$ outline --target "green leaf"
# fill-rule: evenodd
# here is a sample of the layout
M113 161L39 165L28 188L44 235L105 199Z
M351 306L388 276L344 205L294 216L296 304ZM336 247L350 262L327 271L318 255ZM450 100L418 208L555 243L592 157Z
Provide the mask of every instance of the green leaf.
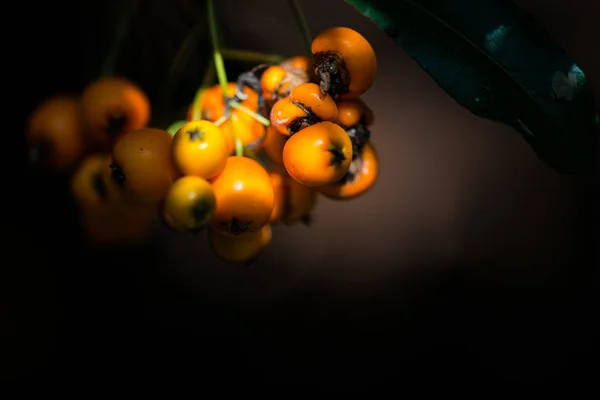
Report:
M571 58L536 23L534 19L508 0L406 0L388 1L366 0L346 0L391 37L455 100L478 116L511 125L522 134L540 158L560 173L590 175L595 173L597 135L594 129L595 116L593 95L586 82L585 75Z
M171 134L171 136L174 136L181 127L182 127L188 122L185 120L179 120L174 122L166 129L169 134Z

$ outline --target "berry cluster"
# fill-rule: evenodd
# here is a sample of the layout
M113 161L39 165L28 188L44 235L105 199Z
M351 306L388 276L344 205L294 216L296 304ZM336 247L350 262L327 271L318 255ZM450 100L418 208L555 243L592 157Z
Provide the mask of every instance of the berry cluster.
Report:
M96 244L123 245L144 241L152 234L156 214L156 207L129 202L113 184L107 170L114 144L127 133L146 127L150 121L151 111L150 101L142 89L129 79L115 76L105 76L88 83L79 94L59 94L45 100L33 110L27 121L26 136L29 149L29 163L53 172L70 173L72 194L80 207L81 222L90 239Z
M30 125L32 143L42 143L34 132L44 132L53 152L46 160L55 163L73 163L84 147L77 127L85 127L86 136L97 151L87 154L72 176L72 191L82 209L82 219L90 236L99 241L123 241L127 238L141 238L148 233L157 210L161 219L172 231L197 233L206 230L210 247L222 260L244 263L254 260L271 241L271 225L281 222L288 225L300 222L308 223L319 194L337 200L356 198L370 188L378 175L378 158L369 136L374 114L360 98L372 85L377 69L376 56L369 42L358 32L344 27L333 27L322 32L312 40L312 57L296 56L276 64L261 64L241 75L233 82L223 82L202 89L189 107L187 119L164 130L147 126L151 107L142 91L129 81L116 78L105 78L89 85L79 99L56 99L38 109ZM70 135L70 141L55 140L57 135Z

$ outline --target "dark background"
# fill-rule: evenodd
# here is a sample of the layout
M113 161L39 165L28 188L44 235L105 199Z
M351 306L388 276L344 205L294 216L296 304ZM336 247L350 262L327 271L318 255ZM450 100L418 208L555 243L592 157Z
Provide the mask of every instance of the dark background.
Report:
M597 310L592 300L598 287L599 199L597 182L557 175L543 164L514 130L476 117L459 107L388 37L342 1L302 0L313 33L332 25L345 25L361 31L372 43L378 55L380 70L375 86L363 97L377 115L372 138L381 158L381 178L370 193L347 204L320 199L313 227L275 228L273 242L257 264L246 270L222 264L210 253L203 238L184 237L159 229L148 247L97 252L87 246L77 226L65 179L38 176L16 168L17 193L4 200L1 313L7 348L4 375L21 383L46 381L60 384L79 381L107 384L166 380L208 386L225 383L234 390L238 385L319 384L340 390L388 382L400 385L445 381L459 384L555 381L585 383L592 373ZM39 5L21 24L26 28L15 55L23 89L16 98L19 124L40 100L57 92L78 91L96 74L109 45L120 3L91 1L79 5L59 1ZM193 24L202 18L202 1L144 1L118 63L117 71L137 81L148 93L158 113L171 60ZM217 1L227 45L292 55L301 53L303 47L285 1ZM597 55L598 5L588 0L538 1L521 1L574 57L600 96L600 66ZM171 108L185 107L200 82L208 51L206 37L188 61ZM229 65L230 76L245 66Z

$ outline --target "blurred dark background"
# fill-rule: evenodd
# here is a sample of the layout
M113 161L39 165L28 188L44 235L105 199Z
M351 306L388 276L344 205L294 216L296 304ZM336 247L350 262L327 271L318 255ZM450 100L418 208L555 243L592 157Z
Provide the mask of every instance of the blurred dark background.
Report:
M556 381L585 383L592 377L593 345L598 335L594 302L598 287L600 200L597 181L559 176L543 164L514 130L475 117L455 104L392 40L341 0L301 0L313 33L332 25L345 25L361 31L373 44L381 66L378 80L364 98L377 115L372 138L381 159L382 172L376 187L360 199L344 204L320 199L313 227L275 228L273 242L257 264L242 270L217 261L203 239L172 234L159 227L149 246L98 251L88 246L78 226L66 179L35 175L18 167L13 177L20 186L4 202L0 305L1 326L7 356L2 356L4 377L18 383L82 381L110 386L115 382L175 381L208 387L224 383L233 388L285 384L326 386L339 391L388 382L400 387L429 382L464 384ZM77 92L98 73L124 3L91 0L80 4L59 1L36 4L36 12L27 14L26 31L17 47L22 91L13 97L18 103L18 132L26 116L43 98L59 92ZM203 1L143 1L120 57L116 71L133 79L148 93L157 112L179 118L200 82L208 54L207 35L197 46L183 70L172 103L162 98L172 58L192 26L203 18ZM291 55L302 53L302 44L285 1L217 1L226 45ZM600 97L600 65L597 58L598 4L586 0L520 0L574 57ZM231 77L248 66L227 65Z

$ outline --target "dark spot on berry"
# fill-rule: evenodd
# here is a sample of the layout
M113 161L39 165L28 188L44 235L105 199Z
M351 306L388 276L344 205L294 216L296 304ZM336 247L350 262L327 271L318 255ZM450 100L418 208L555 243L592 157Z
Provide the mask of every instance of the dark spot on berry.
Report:
M343 185L348 183L354 180L355 178L355 174L349 171L337 182L335 183L338 185Z
M342 185L352 183L358 179L362 171L363 161L361 152L357 150L353 155L353 159L351 164L348 170L344 176L335 184Z
M340 94L347 93L350 81L350 78L343 59L337 52L330 51L314 53L315 69L315 73L320 79L320 87L322 92L330 94L335 101Z
M200 200L195 203L191 209L192 217L193 217L195 221L200 221L206 219L208 213L210 212L211 208L211 204L204 200Z
M92 180L92 186L94 191L98 196L103 201L107 200L108 196L108 191L106 183L101 173L97 173L93 175Z
M290 134L290 136L307 127L315 124L321 122L321 121L311 109L303 104L296 101L292 103L299 108L304 112L305 116L296 118L289 124L287 129Z
M116 165L118 164L111 163L109 167L110 167L111 171L111 177L116 184L122 187L125 185L126 178L120 166Z
M354 127L355 129L355 137L360 149L370 140L371 134L370 130L368 129L365 121L365 117L363 117L359 123Z
M189 139L193 141L198 140L202 141L203 139L204 141L204 136L205 132L202 130L195 128L188 131L188 133Z
M352 144L353 154L352 159L354 160L359 157L361 152L365 145L370 139L371 133L369 129L367 128L363 117L360 122L353 126L349 127L343 127L346 132L350 138Z
M332 156L329 164L330 166L339 165L344 161L346 160L346 158L342 150L340 145L338 143L334 143L329 149L328 151L330 152Z
M242 223L235 217L233 217L231 221L228 224L228 230L234 235L239 235L247 231L251 224L247 223Z

